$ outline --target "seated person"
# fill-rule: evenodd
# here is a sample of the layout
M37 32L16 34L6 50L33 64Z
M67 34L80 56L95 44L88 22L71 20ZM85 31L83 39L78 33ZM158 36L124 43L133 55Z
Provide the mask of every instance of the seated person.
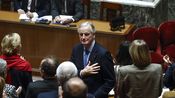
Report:
M54 17L54 22L58 22L62 24L67 24L78 21L79 20L83 17L83 4L82 6L81 0L51 0L51 12L53 19ZM59 14L60 15L70 15L74 17L71 18L60 18Z
M139 40L134 40L131 44L129 51L133 64L131 65L123 66L119 68L118 73L118 85L117 83L118 94L117 98L157 98L161 95L162 91L162 86L163 88L162 81L162 67L160 64L152 63L151 62L151 57L149 52L149 48L145 41L143 40L141 40L137 39Z
M25 96L26 90L29 83L32 82L32 68L30 63L21 56L20 51L22 47L21 40L21 38L19 34L17 33L12 33L5 35L1 42L1 46L2 54L0 57L0 58L5 60L7 63L7 72L6 83L13 85L16 87L22 86L22 91L20 95L19 96L20 98L24 98Z
M87 98L87 93L88 89L86 85L80 78L76 77L70 79L64 84L63 89L63 98Z
M165 73L164 78L164 85L171 90L175 89L175 73L174 75L175 71L175 63L172 61L171 61L169 56L167 55L166 54L163 58L163 61L164 59L165 63L170 64L167 66L169 66Z
M31 82L28 87L27 90L25 98L38 98L38 95L42 93L47 92L58 91L58 85L57 80L55 76L57 67L58 66L58 62L56 58L51 56L49 57L47 57L42 60L40 66L40 72L41 76L43 79L44 80L40 80L33 82ZM52 98L51 96L48 98ZM57 95L58 95L57 92L56 94ZM56 96L56 97L57 98L59 97ZM53 94L54 94L55 94L54 92ZM53 95L54 97L55 95Z
M16 87L12 85L5 83L5 84L3 88L3 96L6 96L3 98L18 98L18 97L21 92L22 88L21 85L16 91ZM5 60L1 59L0 60L0 77L3 77L1 78L6 79L7 71L7 62Z
M66 81L71 78L74 77L76 77L78 73L78 71L76 67L72 62L68 61L65 61L63 62L58 66L56 74L58 82L60 86L64 86L63 85L65 82Z
M72 78L75 77L77 77L78 71L75 65L76 64L71 63L73 62L67 61L62 62L59 66L58 66L56 74L59 85L59 98L67 98L65 96L63 97L62 93L63 91L62 87L63 89L63 87L66 82L67 81ZM88 93L87 96L87 98L94 98L94 96ZM70 98L72 98L71 96Z
M120 67L128 65L132 65L132 61L131 57L129 53L129 49L131 42L129 41L125 41L121 42L121 43L118 50L116 55L115 58L115 68L114 68L116 79L116 84L117 84L117 80L119 76L118 75L118 71L119 67ZM115 85L114 89L115 93L115 96L117 96L117 85L116 85Z
M20 14L24 14L26 13L29 18L31 18L36 17L36 18L40 17L51 14L49 13L50 5L50 0L14 0L14 7L15 11L16 11Z
M58 67L56 73L57 78L59 85L59 98L63 97L62 96L62 87L65 82L69 79L73 77L76 77L78 72L77 68L76 67L72 62L68 61L65 61L61 63Z

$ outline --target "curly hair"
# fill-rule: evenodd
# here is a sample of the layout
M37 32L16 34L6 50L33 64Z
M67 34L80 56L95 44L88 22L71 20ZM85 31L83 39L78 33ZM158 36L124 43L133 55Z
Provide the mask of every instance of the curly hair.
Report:
M9 55L18 54L21 48L21 38L19 34L17 33L11 33L6 35L5 35L1 42L2 52L4 54Z

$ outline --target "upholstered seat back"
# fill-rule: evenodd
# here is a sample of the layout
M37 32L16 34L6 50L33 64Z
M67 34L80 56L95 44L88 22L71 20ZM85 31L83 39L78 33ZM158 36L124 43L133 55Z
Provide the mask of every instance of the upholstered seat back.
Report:
M175 59L175 21L167 21L163 22L162 24L160 24L158 29L160 33L160 41L162 48L162 53L163 55L168 54L170 57Z
M150 52L151 56L152 63L157 63L161 64L163 63L163 59L160 50L160 39L159 41L160 35L157 29L158 28L151 27L142 27L137 29L133 32L132 37L133 40L138 39L142 39L146 42L149 47Z
M158 47L159 37L159 33L157 29L153 27L140 27L142 28L138 28L135 32L134 30L133 37L133 39L143 39L148 45L150 50L155 51L156 51L156 50Z
M175 44L175 21L165 21L167 22L163 22L162 25L161 23L159 27L160 37L161 44L163 48L171 44Z

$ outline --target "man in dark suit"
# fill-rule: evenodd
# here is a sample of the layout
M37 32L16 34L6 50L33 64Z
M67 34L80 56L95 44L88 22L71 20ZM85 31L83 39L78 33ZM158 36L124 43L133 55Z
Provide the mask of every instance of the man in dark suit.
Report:
M95 28L93 24L89 22L83 22L78 29L79 36L80 40L81 43L75 46L72 51L71 60L76 66L78 70L78 74L84 81L87 84L88 88L88 93L95 95L95 98L108 98L108 94L113 87L114 87L115 79L114 69L113 66L114 66L110 52L95 41Z
M51 0L51 13L53 17L55 22L58 22L62 24L68 24L73 22L76 21L80 20L83 16L83 6L81 2L81 0ZM60 15L69 15L74 17L70 18L65 18L67 19L60 18L59 14Z
M40 95L40 98L42 98L41 96L45 95L45 96L49 95L49 98L58 98L58 84L56 76L55 78L56 70L57 68L59 63L58 62L56 58L52 56L50 56L45 58L41 61L40 70L41 78L42 76L43 80L38 80L30 83L28 86L25 98L38 98Z
M25 12L28 16L29 17L31 18L36 17L41 17L47 15L51 14L50 13L50 0L14 0L14 10L18 12L20 14L25 14Z

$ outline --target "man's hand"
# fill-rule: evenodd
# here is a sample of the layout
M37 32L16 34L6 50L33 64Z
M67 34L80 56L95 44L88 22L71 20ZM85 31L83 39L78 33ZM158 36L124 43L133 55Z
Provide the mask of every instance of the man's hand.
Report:
M27 17L32 18L34 17L33 13L29 11L26 13Z
M59 23L61 20L60 16L56 16L53 21L55 22L53 23Z
M17 96L19 96L22 90L22 85L21 87L20 85L16 91Z
M25 11L21 9L19 9L17 10L18 14L25 14Z
M92 63L89 61L87 66L82 70L80 71L80 75L83 76L87 76L95 74L97 74L100 69L100 66L97 64L99 63L97 63L90 65Z
M171 60L170 62L170 57L167 55L163 56L163 58L164 62L168 64L172 64Z
M63 23L61 24L66 25L72 23L74 21L71 19L67 19L61 22Z

